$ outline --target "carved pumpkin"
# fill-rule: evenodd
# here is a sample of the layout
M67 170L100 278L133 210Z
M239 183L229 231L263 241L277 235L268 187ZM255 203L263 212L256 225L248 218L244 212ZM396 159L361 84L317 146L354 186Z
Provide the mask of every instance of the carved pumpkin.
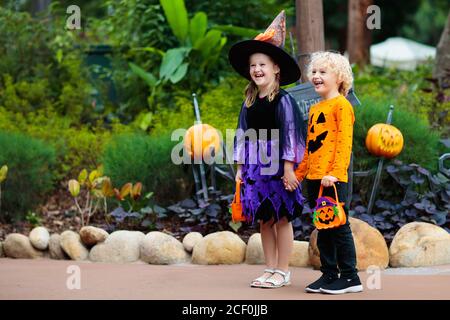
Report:
M184 137L184 145L186 152L188 152L190 156L195 158L202 159L207 158L211 156L211 148L213 148L215 155L220 149L220 143L221 139L216 129L208 124L196 124L188 129Z
M392 158L398 155L402 151L404 140L401 132L395 127L391 125L387 124L379 123L381 124L376 124L370 128L367 134L366 139L366 147L370 153L376 156L381 156L387 158Z

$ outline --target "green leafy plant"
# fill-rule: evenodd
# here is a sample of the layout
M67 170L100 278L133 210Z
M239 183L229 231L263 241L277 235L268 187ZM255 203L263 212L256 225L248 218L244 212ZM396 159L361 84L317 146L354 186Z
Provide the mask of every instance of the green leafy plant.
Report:
M163 86L169 82L174 85L184 79L190 68L190 73L188 87L192 90L202 87L208 78L208 68L214 65L218 58L224 45L226 44L227 38L223 36L221 31L213 29L208 30L208 19L206 13L199 11L190 20L183 0L160 0L161 5L168 23L173 33L178 41L179 46L163 51L155 47L144 47L139 49L155 54L162 60L159 69L158 77L133 63L129 64L132 71L146 82L150 89L150 94L148 101L150 106L155 105L155 96L158 96ZM145 118L147 122L151 116L149 113Z
M8 169L9 168L5 165L3 165L0 169L0 218L1 216L1 200L2 194L1 189L1 185L4 180L6 180Z
M448 132L450 129L450 88L445 88L439 84L438 79L434 78L425 78L431 84L429 88L423 88L422 90L425 94L425 99L423 99L427 101L428 112L427 112L429 121L432 127L443 130ZM446 72L450 75L450 69Z
M89 98L90 86L87 79L81 51L75 48L75 42L70 32L65 32L61 27L53 27L53 22L56 26L60 21L57 14L52 20L35 19L28 13L12 11L0 6L0 54L1 58L0 65L0 105L7 109L25 114L34 111L51 107L59 114L67 116L80 121L92 121L98 116L90 112L91 108ZM25 66L24 61L28 61Z
M431 128L442 131L448 135L449 115L448 111L449 101L449 89L440 87L435 79L432 78L432 74L433 64L431 60L419 66L413 71L405 71L367 66L364 70L360 70L356 67L354 68L355 80L354 84L356 94L361 98L367 97L374 101L377 100L383 101L388 105L393 104L396 108L400 107L405 111L412 113L418 119L426 121Z
M435 224L440 226L450 232L450 200L449 196L450 190L450 181L447 177L440 173L434 174L422 167L416 164L411 164L407 165L398 160L394 160L385 168L376 202L371 215L367 215L367 200L363 194L355 195L352 205L353 209L350 214L363 220L380 230L389 244L392 240L395 234L401 226L407 223L415 221L422 221Z
M208 66L216 61L228 38L222 36L221 30L208 30L208 21L206 13L200 11L195 14L192 19L188 19L188 14L183 0L160 0L163 9L168 22L174 34L177 38L180 44L181 48L185 48L188 52L192 50L194 54L198 54L200 58L198 62L198 72L201 73L205 72ZM181 75L184 68L188 69L181 64L176 68L172 67L169 60L168 69L176 72L179 67L183 70L179 71ZM172 59L176 59L175 55Z
M1 215L8 219L21 220L27 211L32 210L39 204L45 194L54 188L54 177L52 173L55 165L55 152L54 148L40 140L18 133L11 133L0 131L0 163L8 163L8 178L4 182L4 189L2 196L2 210Z
M138 210L142 207L138 201L141 196L142 187L142 183L138 182L133 185L130 181L121 187L120 191L116 188L113 189L115 197L122 203L126 202L128 206L128 212Z
M236 130L237 120L242 102L244 98L243 91L247 81L239 77L233 76L224 78L218 85L208 85L204 94L198 96L198 100L201 113L202 122L211 125L222 133L225 139L226 129ZM162 108L153 116L153 127L151 133L156 136L169 133L178 128L188 128L194 124L195 118L193 110L193 100L184 96L178 96L175 101L175 106L172 110Z
M365 145L365 141L368 130L376 123L385 123L387 116L390 104L394 104L395 108L393 113L392 124L401 131L404 139L404 146L402 151L396 158L406 163L416 163L430 170L437 171L437 162L436 160L439 156L439 132L434 130L430 130L428 123L424 119L420 119L417 115L408 111L404 105L395 105L396 102L387 97L375 99L365 94L360 97L362 105L355 108L355 118L353 151L354 155L354 171L369 170L375 167L378 160L379 159L369 154Z
M156 221L156 218L154 209L150 199L152 198L154 192L150 192L142 196L142 183L138 182L134 184L128 182L121 187L120 190L116 188L113 189L114 196L117 201L118 207L109 214L107 215L108 223L113 224L114 228L136 229L140 230L144 229L153 229Z
M30 223L33 227L41 225L42 221L42 218L34 212L30 211L29 211L26 216L25 219L28 223Z
M24 115L20 112L15 112L9 111L0 106L0 130L11 132L22 133L44 141L49 145L53 146L56 152L57 161L56 165L52 168L52 174L59 180L67 180L76 175L84 168L89 167L97 167L100 163L98 158L101 153L104 146L114 133L130 132L134 129L130 126L126 126L113 121L108 129L100 123L93 125L87 125L79 126L79 123L68 118L60 115L52 109L44 109L29 113Z
M131 181L141 181L144 192L154 192L155 197L157 202L166 203L180 198L190 191L190 186L187 173L183 170L183 167L173 164L171 158L171 151L176 142L172 142L169 135L163 135L151 137L141 134L126 134L114 136L105 147L101 160L104 165L104 173L111 178L115 185L122 186Z
M68 189L73 198L81 219L81 226L83 227L89 225L90 219L97 211L102 204L104 204L105 212L107 211L106 198L113 195L110 181L108 177L103 176L103 170L101 167L92 171L88 175L88 171L84 169L79 173L78 179L71 179L68 183ZM85 187L85 196L84 205L78 200L81 191L81 187Z

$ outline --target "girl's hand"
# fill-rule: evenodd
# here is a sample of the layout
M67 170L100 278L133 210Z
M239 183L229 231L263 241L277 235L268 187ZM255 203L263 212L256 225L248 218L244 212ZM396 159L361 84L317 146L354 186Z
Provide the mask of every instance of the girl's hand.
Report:
M324 187L329 187L333 186L334 183L338 181L338 179L336 177L327 175L322 178L321 183Z
M283 177L282 178L285 189L292 192L293 191L297 189L299 185L300 184L295 175L294 171L290 170L286 171Z

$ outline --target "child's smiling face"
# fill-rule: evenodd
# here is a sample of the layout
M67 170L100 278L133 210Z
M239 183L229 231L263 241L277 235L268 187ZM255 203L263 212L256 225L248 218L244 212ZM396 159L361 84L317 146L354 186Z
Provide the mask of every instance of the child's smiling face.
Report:
M311 77L310 81L311 81L314 87L316 92L321 96L327 98L336 94L339 94L339 90L340 82L338 82L338 78L335 72L334 72L325 64L318 60L313 65L311 71Z
M279 73L280 71L279 67L272 61L270 57L265 54L261 53L256 53L251 55L249 60L250 68L249 72L252 79L259 88L263 88L268 86L272 84L276 79L276 73Z

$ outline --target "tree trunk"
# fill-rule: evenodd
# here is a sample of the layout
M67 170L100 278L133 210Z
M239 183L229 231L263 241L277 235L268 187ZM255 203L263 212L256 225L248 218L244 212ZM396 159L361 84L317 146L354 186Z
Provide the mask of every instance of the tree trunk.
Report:
M296 0L296 33L299 55L297 60L302 73L301 81L304 82L308 80L306 74L306 68L309 61L309 54L315 51L324 50L324 25L322 0Z
M47 9L51 2L51 0L33 0L31 4L31 12L34 17L37 13L38 13Z
M348 8L347 51L349 55L350 63L355 63L362 67L370 62L370 53L369 49L371 44L371 33L366 24L367 16L367 7L373 4L373 0L348 0Z
M435 67L433 73L433 77L438 79L440 87L442 88L445 86L450 86L450 13L449 11L446 24L437 47Z

